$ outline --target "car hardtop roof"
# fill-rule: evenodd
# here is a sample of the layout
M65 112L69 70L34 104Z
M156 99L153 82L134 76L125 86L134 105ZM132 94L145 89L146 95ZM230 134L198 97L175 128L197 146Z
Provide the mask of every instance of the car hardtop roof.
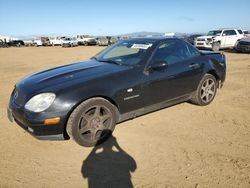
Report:
M225 30L243 30L240 28L221 28L217 29L212 29L215 30L222 30L220 31ZM211 29L211 31L212 31L212 30Z

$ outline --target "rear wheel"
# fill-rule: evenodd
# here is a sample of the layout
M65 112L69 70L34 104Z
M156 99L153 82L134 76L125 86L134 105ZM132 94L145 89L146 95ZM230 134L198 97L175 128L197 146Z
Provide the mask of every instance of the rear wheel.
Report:
M217 81L215 77L213 75L209 74L205 74L205 75L202 80L201 80L197 89L195 93L195 94L191 100L191 102L198 105L203 106L210 104L213 100L216 94L217 90Z
M102 98L93 98L88 100L87 100L80 104L72 113L69 118L67 125L67 132L71 138L72 138L80 145L89 147L97 145L104 141L110 136L114 129L116 122L117 112L117 108L112 104L108 101Z

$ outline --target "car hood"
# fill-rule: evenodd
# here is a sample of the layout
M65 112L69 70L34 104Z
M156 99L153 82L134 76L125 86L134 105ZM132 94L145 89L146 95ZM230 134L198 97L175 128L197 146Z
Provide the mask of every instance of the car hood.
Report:
M243 38L239 41L250 42L250 38Z
M67 84L71 85L75 83L82 83L86 82L90 80L97 79L108 75L113 74L129 69L129 66L125 66L107 63L101 62L94 60L89 60L85 61L61 66L42 71L31 75L27 76L17 83L16 86L24 92L32 93L41 92L52 90L59 85L61 86L58 88L63 88L67 87Z
M74 41L69 40L71 41L62 41L62 43L70 43Z
M197 37L197 39L210 39L216 36L199 36L201 37Z

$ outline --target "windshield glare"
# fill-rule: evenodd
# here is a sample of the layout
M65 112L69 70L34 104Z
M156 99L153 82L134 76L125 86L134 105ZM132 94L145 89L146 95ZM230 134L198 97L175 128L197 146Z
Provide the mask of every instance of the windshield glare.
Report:
M143 58L148 50L152 47L153 44L151 43L147 43L139 41L122 41L118 43L103 51L95 57L98 61L109 62L111 62L122 65L135 65L139 63Z
M212 31L209 31L207 35L208 36L213 36L220 35L222 31L220 30L216 30Z

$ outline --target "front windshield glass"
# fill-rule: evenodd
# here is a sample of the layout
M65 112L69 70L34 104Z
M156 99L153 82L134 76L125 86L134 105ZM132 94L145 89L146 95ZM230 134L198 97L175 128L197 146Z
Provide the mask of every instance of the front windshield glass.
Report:
M220 35L222 31L220 30L212 30L214 31L209 31L207 35L208 36L213 36Z
M139 63L143 58L148 50L152 47L152 45L154 44L143 41L122 41L120 42L101 52L101 53L94 57L97 60L102 62L113 63L123 65L135 65Z

